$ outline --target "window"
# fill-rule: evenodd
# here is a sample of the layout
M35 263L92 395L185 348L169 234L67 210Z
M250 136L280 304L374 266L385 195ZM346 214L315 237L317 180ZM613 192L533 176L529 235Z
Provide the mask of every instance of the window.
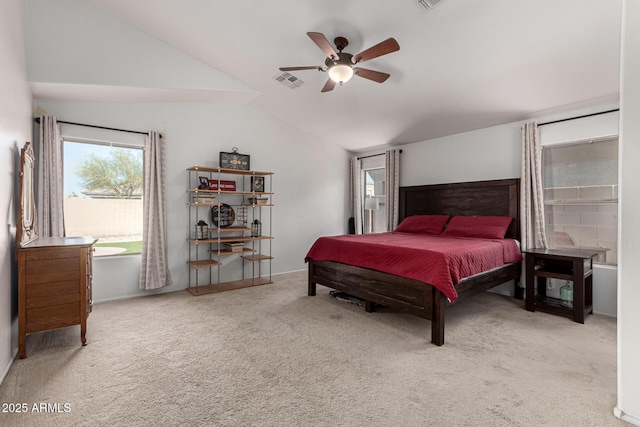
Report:
M542 164L546 229L549 248L577 248L593 250L598 253L596 262L617 265L617 217L618 195L618 137L607 137L596 140L588 140L576 143L548 145L543 147Z
M65 234L69 236L89 235L98 238L95 256L131 254L140 253L142 245L143 210L142 197L144 176L143 171L143 148L113 144L95 143L63 138L64 186L64 210Z

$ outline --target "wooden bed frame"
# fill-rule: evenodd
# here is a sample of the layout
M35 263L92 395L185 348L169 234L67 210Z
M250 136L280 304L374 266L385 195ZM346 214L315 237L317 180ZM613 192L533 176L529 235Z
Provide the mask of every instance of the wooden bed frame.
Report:
M432 320L431 335L431 342L439 346L444 344L445 308L450 304L445 296L435 287L423 282L373 270L329 261L317 261L310 259L308 270L308 296L316 295L316 284L320 284L364 299L366 312L374 312L377 304ZM510 179L404 187L400 188L399 212L400 220L412 215L436 214L457 215L510 216L514 218L505 237L520 239L519 200L519 179ZM518 295L522 295L518 285L521 269L521 262L516 262L463 280L455 286L459 296L457 301L466 299L473 295L511 280L515 280Z

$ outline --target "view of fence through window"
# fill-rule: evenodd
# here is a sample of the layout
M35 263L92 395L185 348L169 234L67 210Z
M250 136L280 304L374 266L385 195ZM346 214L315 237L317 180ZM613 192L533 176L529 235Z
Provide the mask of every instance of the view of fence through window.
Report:
M97 238L95 256L131 254L141 252L142 240L143 151L139 148L119 147L92 143L64 140L64 212L65 232L66 236L91 236Z

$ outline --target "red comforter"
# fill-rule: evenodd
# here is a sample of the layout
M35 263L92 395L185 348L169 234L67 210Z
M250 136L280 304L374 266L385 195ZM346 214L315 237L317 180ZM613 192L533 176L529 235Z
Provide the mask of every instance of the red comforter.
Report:
M452 303L458 296L455 287L462 279L491 269L522 260L522 255L515 240L509 239L488 239L449 237L404 233L389 232L376 234L321 237L313 245L304 260L312 259L316 261L332 261L375 270L422 281L437 287Z

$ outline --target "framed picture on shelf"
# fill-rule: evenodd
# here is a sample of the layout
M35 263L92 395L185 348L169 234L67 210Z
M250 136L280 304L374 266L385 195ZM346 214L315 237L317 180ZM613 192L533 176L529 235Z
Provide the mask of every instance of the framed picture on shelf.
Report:
M220 156L219 163L221 168L240 170L250 170L250 156L246 154L239 154L235 146L231 152L220 152Z
M208 177L200 176L199 179L200 184L198 188L202 190L208 190L210 189L209 185L209 181Z
M252 176L251 179L251 191L256 192L264 192L265 190L265 178L261 176Z

